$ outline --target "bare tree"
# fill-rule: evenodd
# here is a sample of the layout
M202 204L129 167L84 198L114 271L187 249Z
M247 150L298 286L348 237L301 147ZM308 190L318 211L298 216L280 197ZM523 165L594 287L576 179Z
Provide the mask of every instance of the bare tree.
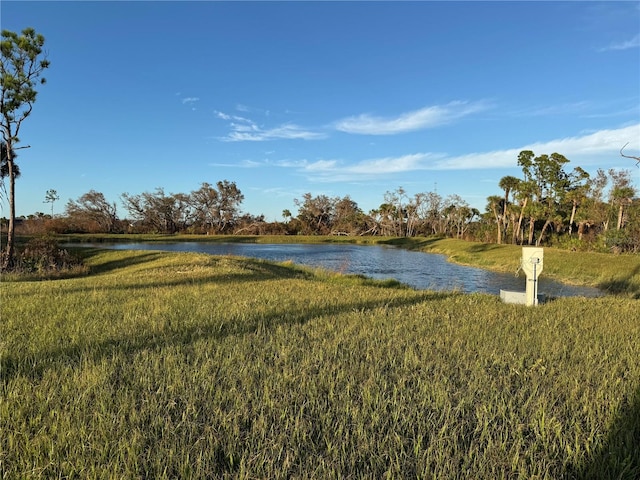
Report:
M620 153L622 157L629 158L637 161L636 165L637 167L640 166L640 157L636 156L630 156L623 154L624 147L625 148L628 144L628 142L621 148Z
M308 234L328 234L331 230L335 214L335 205L338 199L322 195L318 195L314 197L311 193L305 193L302 199L294 199L294 203L298 208L298 213L297 218L303 226L303 231Z
M107 201L103 193L91 190L74 201L70 199L66 206L66 214L69 220L88 232L92 230L109 233L116 233L118 220L116 206L115 202L111 203Z

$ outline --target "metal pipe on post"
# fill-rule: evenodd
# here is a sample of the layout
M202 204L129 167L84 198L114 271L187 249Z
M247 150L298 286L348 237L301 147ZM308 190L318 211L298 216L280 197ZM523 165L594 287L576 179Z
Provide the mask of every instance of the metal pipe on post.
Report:
M523 247L523 252L521 262L521 266L527 277L526 284L526 305L531 306L538 305L538 278L543 269L543 249L538 247Z
M540 258L535 257L530 259L533 265L533 303L534 305L538 305L538 291L537 270L537 266L540 262Z

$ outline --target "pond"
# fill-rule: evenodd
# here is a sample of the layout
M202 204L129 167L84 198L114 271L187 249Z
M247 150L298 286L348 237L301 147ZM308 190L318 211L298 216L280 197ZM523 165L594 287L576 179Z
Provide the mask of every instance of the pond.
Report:
M78 244L72 246L89 246L122 250L155 250L204 253L215 255L228 255L257 258L276 262L291 261L296 264L321 268L342 273L363 275L375 279L393 279L418 289L445 291L478 292L498 295L501 290L525 291L525 274L496 273L478 268L449 263L444 255L412 251L392 246L340 244L273 244L178 242L170 243L120 243ZM539 278L538 291L550 297L569 296L597 297L604 294L596 288L568 285L545 278L544 273Z

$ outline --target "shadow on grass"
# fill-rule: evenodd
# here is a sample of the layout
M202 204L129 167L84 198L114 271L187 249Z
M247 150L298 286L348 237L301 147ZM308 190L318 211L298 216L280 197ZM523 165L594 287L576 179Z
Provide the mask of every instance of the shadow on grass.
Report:
M589 461L583 464L570 466L564 478L584 480L598 479L635 480L640 479L640 388L638 388L631 395L623 400L616 418L610 428L606 439L600 449L593 454Z
M483 243L479 244L474 244L469 246L466 250L466 252L471 253L481 253L489 251L496 250L504 248L504 245L494 244Z
M39 381L48 370L66 367L76 367L84 360L96 361L118 355L132 356L141 351L189 344L203 339L222 340L227 337L258 333L289 325L301 325L323 316L333 316L355 311L366 311L378 308L395 308L417 304L425 300L425 295L419 295L413 298L399 298L382 300L355 302L345 302L340 305L331 305L306 309L302 308L295 311L275 311L267 315L260 315L250 312L222 319L214 319L210 322L187 327L178 321L173 324L168 319L163 330L107 339L102 341L77 344L33 354L11 356L10 354L0 358L0 380L5 381L15 377L23 376L33 381ZM435 300L462 294L454 293L433 293L428 294L428 299Z
M146 252L141 254L127 256L119 259L96 264L90 266L90 275L101 274L107 273L119 269L121 269L154 261L162 257L162 252ZM112 252L112 250L108 250L89 248L91 249L78 249L73 252L86 260L105 252Z
M395 238L392 238L378 242L379 244L384 245L388 245L401 247L410 250L419 250L423 248L428 247L442 240L442 237L431 237L427 238L419 237L399 237Z
M279 264L259 259L240 257L228 257L210 255L205 268L215 271L216 264L225 259L230 260L236 264L236 271L229 273L217 273L201 275L192 275L188 264L184 265L184 270L173 270L161 280L142 280L138 277L122 278L119 283L101 287L106 290L137 291L152 288L159 288L202 285L211 284L229 284L245 282L257 282L294 279L309 280L319 277L318 272L304 266ZM106 274L117 270L152 262L167 255L165 251L155 253L144 253L98 264L92 265L90 275ZM345 280L351 277L358 278L362 284L390 288L410 288L398 282L387 282L379 280L373 280L355 275L344 275ZM85 286L71 284L64 287L65 293L86 292ZM339 274L327 273L327 275L341 276ZM97 254L100 250L94 250L93 255Z
M624 277L608 280L597 285L598 288L603 291L612 294L627 294L631 296L631 298L640 299L640 265L631 270ZM633 277L639 277L635 279L635 281Z
M410 287L394 279L379 280L356 274L345 275L331 271L285 262L273 262L266 260L247 257L207 255L208 259L206 267L213 269L222 259L232 260L241 271L230 273L218 273L199 276L189 275L188 264L185 270L173 272L163 280L142 282L137 279L131 281L105 287L112 290L135 290L154 288L205 285L210 283L225 284L243 282L256 282L276 280L297 279L310 280L315 278L319 279L325 276L329 279L334 278L338 281L356 281L363 285L384 288L392 288L405 289ZM121 269L152 262L165 256L167 252L160 251L156 252L144 252L119 259L92 265L90 271L90 275L95 275L108 273ZM82 253L86 259L109 250L95 249L91 248ZM74 287L70 285L65 291L68 293L86 290L82 287Z
M259 238L252 236L232 235L222 237L214 236L205 236L203 241L207 243L259 243Z

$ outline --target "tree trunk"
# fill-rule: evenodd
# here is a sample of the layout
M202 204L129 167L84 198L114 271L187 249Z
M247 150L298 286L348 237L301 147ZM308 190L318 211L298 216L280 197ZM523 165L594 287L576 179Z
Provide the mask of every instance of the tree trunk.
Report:
M583 239L584 231L586 224L586 222L579 222L578 225L578 239L581 240Z
M15 259L15 248L14 244L15 232L15 184L14 165L12 155L12 147L11 142L7 142L7 162L9 177L9 206L10 212L7 236L7 243L6 252L2 261L2 268L5 270L9 270L14 267Z
M520 212L518 221L517 226L517 235L521 238L519 238L521 242L519 243L522 243L523 237L521 229L522 222L524 214L524 211L528 202L528 196L524 201L520 209ZM516 234L515 232L514 235Z
M536 219L534 217L530 217L529 222L529 226L528 245L532 245L533 243L534 232Z
M617 231L621 229L623 225L624 209L624 205L621 200L618 211L617 227Z
M569 222L569 236L573 235L572 234L572 230L576 212L577 210L577 202L574 200L573 202L571 216Z
M501 231L502 224L501 220L497 212L497 208L495 204L492 203L491 206L494 217L496 221L497 229L497 244L501 244L502 242L502 229Z
M551 219L547 219L545 222L538 238L535 245L537 248L540 244L544 236L547 229L551 223Z
M502 234L503 234L505 238L504 237L505 242L509 240L507 239L508 231L508 226L507 205L507 196L505 196L505 201L502 214Z

